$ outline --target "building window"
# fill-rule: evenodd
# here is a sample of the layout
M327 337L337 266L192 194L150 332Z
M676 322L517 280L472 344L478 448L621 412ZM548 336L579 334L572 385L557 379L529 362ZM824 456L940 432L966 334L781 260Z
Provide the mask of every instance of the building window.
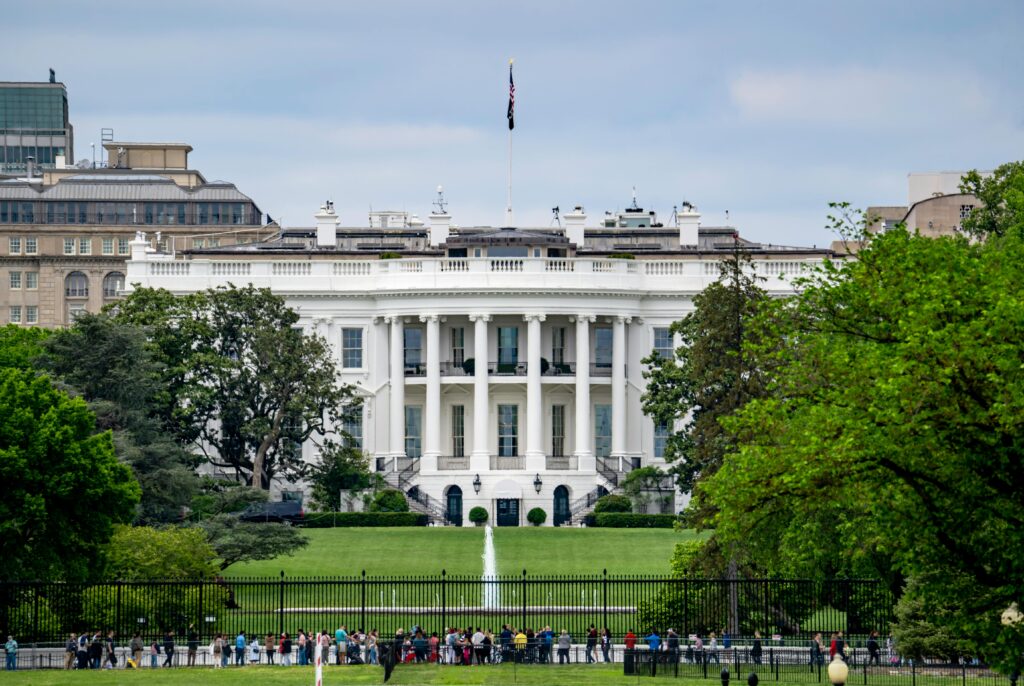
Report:
M514 457L518 455L518 406L513 404L499 404L498 409L498 457Z
M9 254L14 255L21 254L21 238L15 237L11 237L9 240Z
M654 426L654 435L653 456L659 458L664 458L666 448L667 440L671 432L669 423L655 421Z
M594 410L595 415L594 432L594 444L595 456L600 457L606 457L610 456L611 439L612 430L611 423L612 409L611 405L595 405Z
M560 457L564 456L565 429L565 405L558 404L552 406L552 451L551 455L554 457Z
M103 295L108 298L117 296L119 292L124 289L125 277L123 273L119 272L110 272L104 277L103 284Z
M37 238L33 237L27 237L25 240L25 254L30 255L34 255L38 253L38 249Z
M91 239L81 238L79 241L79 255L91 255Z
M404 344L404 365L407 370L411 370L418 371L422 363L422 329L418 328L406 328L403 330Z
M82 272L76 271L69 273L65 279L65 287L66 297L87 297L89 293L89 288L88 277Z
M552 329L552 365L561 366L565 364L566 329L563 327L556 327Z
M205 243L204 239L200 238L194 238L193 241L193 248L197 249L201 249L205 247Z
M674 356L673 338L670 329L666 327L655 327L653 330L653 352L663 359L672 359Z
M75 239L71 238L65 238L64 240L63 255L75 255L75 248L76 244Z
M9 274L9 279L10 289L21 289L22 285L22 273L19 271L11 271Z
M114 251L113 238L101 238L101 251L103 255L113 255Z
M363 449L363 406L361 405L346 408L341 417L341 429L346 435L343 439L343 443L348 447L359 449Z
M38 288L38 272L25 272L25 283L26 289L30 290L34 290Z
M453 405L451 417L452 449L452 455L455 457L465 457L465 409L464 405Z
M9 306L9 322L13 324L21 324L21 306Z
M38 306L32 305L26 306L26 323L34 325L38 323Z
M518 363L518 327L498 327L498 357L499 373L504 372L512 372Z
M363 330L360 328L342 328L342 363L344 369L361 369L363 366Z
M118 255L127 255L130 251L128 238L117 238L118 248Z
M419 458L422 454L422 406L405 406L405 452L407 457L414 458Z
M595 329L595 348L594 363L597 368L610 368L612 364L613 335L611 327L599 327Z
M220 239L218 238L210 238L208 244L210 248L220 247Z
M69 306L69 321L72 322L76 321L86 310L84 306L80 304L74 304Z
M460 327L453 327L451 333L452 365L455 367L461 367L465 360L465 343L464 328Z

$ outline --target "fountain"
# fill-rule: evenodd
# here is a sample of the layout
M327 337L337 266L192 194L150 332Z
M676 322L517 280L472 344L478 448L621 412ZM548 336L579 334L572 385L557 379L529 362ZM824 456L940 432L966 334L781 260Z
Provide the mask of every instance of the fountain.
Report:
M485 528L485 542L483 556L483 608L488 609L496 609L500 607L500 601L497 577L496 556L493 538L493 529L488 524Z

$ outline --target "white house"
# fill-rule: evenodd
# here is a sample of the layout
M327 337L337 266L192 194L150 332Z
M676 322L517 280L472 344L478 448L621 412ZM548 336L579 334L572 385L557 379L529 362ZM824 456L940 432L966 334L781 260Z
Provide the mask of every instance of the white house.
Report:
M442 203L425 223L402 212L373 212L366 227L340 227L331 202L317 212L315 229L288 229L269 242L168 254L147 251L143 242L134 242L126 282L184 293L234 283L268 287L299 312L303 326L324 336L334 348L342 378L364 398L363 406L344 425L390 482L412 496L412 505L443 521L462 523L470 507L482 505L497 525L521 525L531 507L544 508L550 525L576 522L602 493L616 490L631 468L662 464L667 427L658 427L641 411L644 359L654 350L668 357L674 349L668 326L692 309L692 297L718 278L721 256L737 246L750 254L770 293L792 293L790 279L830 256L830 250L768 246L740 239L734 227L702 227L697 209L686 203L668 228L637 206L604 216L597 227L588 227L581 206L562 217L562 227L533 229L454 226ZM305 446L307 459L314 459L313 446Z

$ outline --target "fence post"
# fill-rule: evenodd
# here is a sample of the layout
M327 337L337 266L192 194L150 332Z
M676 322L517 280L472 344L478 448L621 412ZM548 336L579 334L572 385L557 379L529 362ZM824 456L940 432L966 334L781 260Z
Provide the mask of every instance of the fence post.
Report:
M197 619L199 626L198 634L201 642L204 640L203 629L207 626L206 619L206 614L203 600L204 592L204 582L202 578L199 579L198 594L198 614Z
M446 609L447 611L447 593L446 570L442 568L441 577L441 626L447 628Z
M279 624L277 634L279 636L284 633L284 617L285 595L285 573L282 569L280 573L279 592Z
M118 579L117 584L116 604L115 613L115 625L114 629L117 637L123 636L122 629L122 581Z
M38 643L39 639L39 584L34 584L33 587L34 591L33 600L33 641Z
M868 666L868 662L864 662L863 665L863 673L864 685L866 686L867 684L868 676L868 672L867 668Z
M360 619L360 629L364 631L366 630L366 595L367 591L366 570L364 569L361 576L361 596Z
M522 620L521 627L527 627L527 621L526 616L527 614L527 599L526 595L527 581L527 571L524 567L522 574Z
M608 573L606 567L603 571L603 610L602 621L603 627L608 627Z
M916 686L916 661L911 660L912 680L912 686Z

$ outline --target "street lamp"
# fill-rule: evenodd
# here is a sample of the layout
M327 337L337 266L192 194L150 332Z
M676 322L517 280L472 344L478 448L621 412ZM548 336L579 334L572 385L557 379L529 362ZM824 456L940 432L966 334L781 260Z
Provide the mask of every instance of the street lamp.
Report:
M828 667L828 676L830 683L834 686L845 686L849 673L849 668L838 652L834 656Z
M533 482L533 485L535 489L536 493L540 494L543 484L538 472Z
M474 479L472 483L475 493L479 494L482 484L479 474L476 474Z

